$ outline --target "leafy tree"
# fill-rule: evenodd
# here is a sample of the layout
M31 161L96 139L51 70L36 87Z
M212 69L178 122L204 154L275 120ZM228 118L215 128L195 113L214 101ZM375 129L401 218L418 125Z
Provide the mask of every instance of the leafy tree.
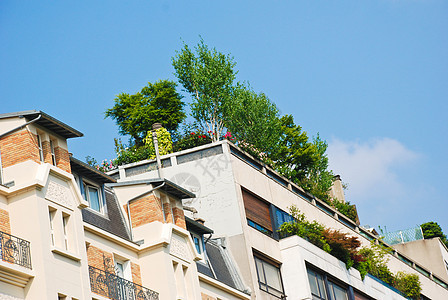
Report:
M269 155L277 147L281 131L279 115L279 111L275 104L263 93L256 94L249 86L238 84L233 88L233 101L228 113L228 117L225 123L227 128L237 139L241 147L251 153L251 147L255 147L259 152L259 156L262 153Z
M308 173L306 177L301 180L301 184L304 189L307 190L317 197L325 201L329 204L335 206L330 202L329 195L329 191L333 183L334 175L332 171L328 169L328 158L326 152L328 146L327 142L320 139L319 134L313 141L312 143L316 150L314 164L308 169Z
M231 56L218 52L215 48L209 49L202 39L195 48L195 53L185 43L182 50L175 55L172 59L172 64L175 70L175 73L179 81L186 91L192 96L191 111L192 115L201 127L204 132L211 132L211 137L213 141L217 141L224 131L225 125L226 113L232 104L232 90L233 82L237 73L234 69L236 64Z
M302 132L301 126L295 124L292 115L285 115L280 119L281 131L278 147L271 157L275 163L275 168L283 175L298 183L302 180L309 174L312 167L317 163L318 155L316 146L312 143L310 143L306 132Z
M184 120L186 116L183 108L184 104L181 100L183 97L176 92L176 83L168 80L159 80L153 84L149 83L139 92L133 95L122 93L115 98L115 106L105 111L105 116L114 119L119 127L120 134L124 135L129 134L132 138L136 146L142 146L148 131L152 129L152 124L159 122L169 131L173 132L177 130L179 124Z
M440 237L440 238L444 244L448 247L448 241L446 236L443 232L442 229L438 223L434 222L428 222L421 225L421 228L425 239L428 239L436 237Z

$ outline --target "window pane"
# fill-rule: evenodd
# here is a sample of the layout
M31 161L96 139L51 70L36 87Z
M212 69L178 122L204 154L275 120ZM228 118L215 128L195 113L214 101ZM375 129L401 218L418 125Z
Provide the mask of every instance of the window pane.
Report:
M100 211L100 205L99 194L98 189L94 188L89 186L88 189L89 196L89 200L90 208L96 210L96 211Z
M264 266L265 274L267 283L269 287L272 287L279 291L282 291L282 287L279 269L276 267L265 262Z
M308 277L312 294L320 296L320 293L318 287L317 281L316 274L310 270L308 270Z
M332 296L333 299L338 300L348 300L347 292L345 288L339 286L332 282L329 282L330 289Z
M200 239L198 237L194 236L193 237L194 243L197 251L200 255L202 253L200 243Z
M261 260L257 258L255 258L255 259L257 270L259 281L260 282L264 284L266 284L266 281L264 276L263 265Z

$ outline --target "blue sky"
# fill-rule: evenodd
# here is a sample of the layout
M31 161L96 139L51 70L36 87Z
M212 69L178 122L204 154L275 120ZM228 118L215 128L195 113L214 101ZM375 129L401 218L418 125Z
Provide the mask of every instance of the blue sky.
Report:
M70 140L69 147L76 157L82 159L89 154L99 160L115 158L113 138L118 136L118 129L112 120L104 118L104 111L113 106L114 97L121 92L136 93L147 83L162 79L175 80L170 58L182 47L182 41L194 46L202 35L207 44L234 56L239 80L248 80L256 92L263 92L277 104L282 114L293 114L297 123L312 136L318 134L328 142L331 167L348 183L347 200L357 205L362 224L385 227L390 231L409 228L427 221L437 221L448 234L446 180L448 135L448 2L443 0L313 1L162 1L64 1L56 2L3 0L0 4L0 113L32 109L42 110L81 131L86 137Z

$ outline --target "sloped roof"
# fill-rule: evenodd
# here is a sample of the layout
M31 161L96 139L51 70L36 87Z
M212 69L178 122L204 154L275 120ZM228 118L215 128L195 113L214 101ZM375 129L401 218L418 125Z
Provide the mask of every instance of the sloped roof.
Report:
M115 179L98 170L83 162L73 157L70 157L70 163L72 172L78 174L87 178L89 178L98 183L104 184L105 183L115 183L116 181Z
M36 118L41 115L40 119L37 120L35 124L37 124L65 138L83 137L83 133L82 133L68 125L45 113L41 111L35 110L27 110L29 111L24 111L9 113L0 114L0 119L10 118L15 117L23 117L29 121Z

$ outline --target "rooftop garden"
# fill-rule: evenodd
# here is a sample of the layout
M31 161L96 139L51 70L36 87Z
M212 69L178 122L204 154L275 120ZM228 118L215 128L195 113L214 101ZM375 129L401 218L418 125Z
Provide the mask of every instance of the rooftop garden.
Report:
M295 220L285 223L280 227L279 232L282 237L287 237L293 235L297 235L303 238L342 261L348 269L352 267L358 270L363 280L367 273L377 278L392 287L398 290L406 296L412 299L420 299L421 286L418 275L404 272L392 273L387 265L390 250L373 242L370 246L361 248L361 244L357 237L350 236L337 230L330 229L315 221L310 222L305 217L296 207L292 206L289 211Z
M328 167L327 144L320 136L310 137L295 121L292 115L282 115L276 105L263 93L256 93L247 81L236 81L237 70L233 57L208 47L202 39L193 49L185 44L172 58L172 64L178 83L169 80L160 80L154 83L149 83L135 94L121 93L115 98L113 107L106 110L105 116L116 121L120 134L131 137L125 145L121 140L115 139L116 158L111 161L106 160L99 163L93 158L87 157L87 163L102 171L109 171L121 165L142 160L156 158L151 136L152 123L162 123L163 129L157 129L160 153L165 154L191 148L224 139L231 141L282 175L325 202L356 222L357 216L355 206L329 197L329 191L332 185L334 174ZM186 104L183 100L184 96L177 91L178 84L182 87L182 92L190 98L189 107L190 123L185 122L187 115L185 111Z

